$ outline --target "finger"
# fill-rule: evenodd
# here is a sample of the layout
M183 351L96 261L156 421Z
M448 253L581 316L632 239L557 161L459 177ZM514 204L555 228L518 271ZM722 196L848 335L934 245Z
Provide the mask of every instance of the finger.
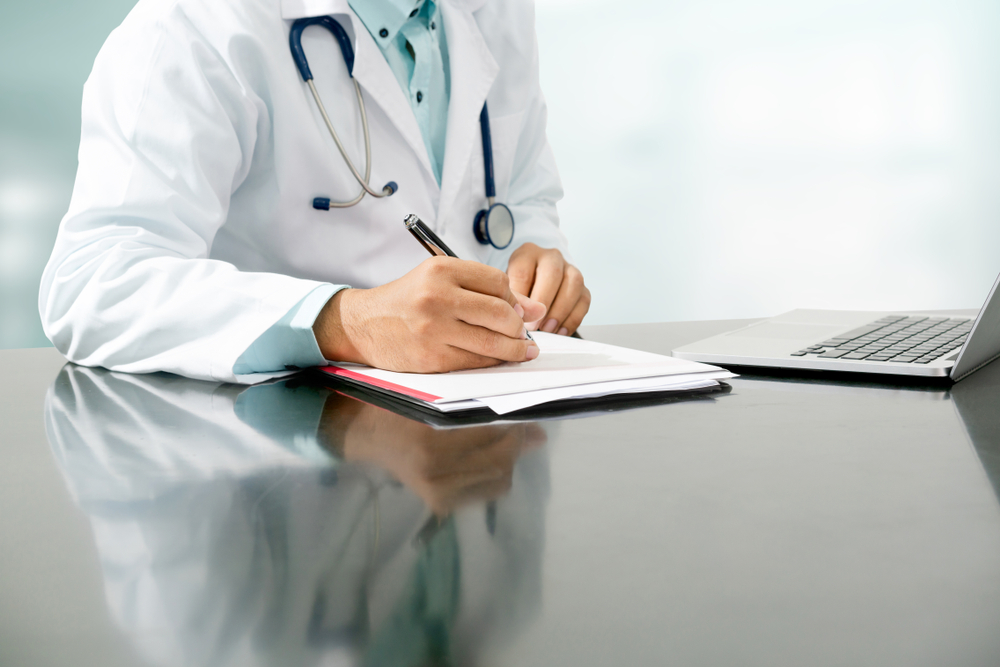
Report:
M460 322L458 327L452 332L447 343L453 347L484 357L510 362L519 362L528 361L537 357L539 351L537 345L532 340L509 337L489 329Z
M543 331L553 333L557 331L562 323L570 314L582 295L584 287L583 277L579 270L571 265L566 265L563 279L558 293L549 310L541 327Z
M541 250L531 244L525 244L513 254L508 264L507 272L512 290L526 295L530 294L533 285L535 281L536 269Z
M561 327L558 331L561 335L570 335L575 332L582 322L588 311L591 303L591 295L589 289L584 288L584 293L570 314L564 321Z
M545 315L546 309L545 305L526 296L515 291L514 294L518 301L521 311L519 314L524 322L534 322L540 319ZM519 307L515 307L516 312Z
M466 290L460 291L450 314L455 319L467 324L487 329L513 339L524 339L524 324L522 318L517 313L506 301L493 297Z
M459 286L466 290L498 298L507 302L512 308L519 303L510 288L508 275L498 269L476 262L459 260L461 264L455 265L457 269L456 281Z
M543 254L539 260L536 270L536 274L533 286L529 296L533 299L544 304L546 308L550 308L562 282L565 263L560 253L556 251Z
M496 366L504 362L500 360L479 355L466 350L447 345L444 350L433 363L429 365L427 369L419 372L440 373L462 370L485 368Z

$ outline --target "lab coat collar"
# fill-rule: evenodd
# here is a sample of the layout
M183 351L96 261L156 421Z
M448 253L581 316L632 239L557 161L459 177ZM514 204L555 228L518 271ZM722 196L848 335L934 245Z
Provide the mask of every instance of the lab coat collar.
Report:
M446 227L449 210L455 201L463 182L473 146L480 141L479 116L488 93L499 72L499 67L492 55L469 8L477 0L443 0L439 3L445 26L450 62L450 96L444 160L437 220L441 231Z
M385 113L416 155L418 160L430 177L430 182L437 182L418 123L408 100L380 49L361 20L351 8L346 0L282 0L282 18L288 20L317 16L334 15L345 15L350 18L355 52L354 76L363 90Z

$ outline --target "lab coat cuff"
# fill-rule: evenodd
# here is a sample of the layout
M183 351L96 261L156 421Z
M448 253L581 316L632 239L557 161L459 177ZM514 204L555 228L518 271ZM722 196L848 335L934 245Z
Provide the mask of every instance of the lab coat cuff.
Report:
M277 322L255 340L236 361L233 367L233 375L237 383L254 384L285 376L304 368L326 365L326 361L320 349L312 328L319 314L328 301L339 291L349 286L343 285L321 284L306 295Z

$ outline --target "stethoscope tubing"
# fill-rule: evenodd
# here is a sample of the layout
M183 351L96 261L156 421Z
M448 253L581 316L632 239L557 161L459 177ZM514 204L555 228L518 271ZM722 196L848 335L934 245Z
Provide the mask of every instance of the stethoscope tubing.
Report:
M481 132L481 136L484 159L485 185L485 192L489 206L493 207L496 194L495 189L494 168L493 163L492 146L489 117L487 104L485 101L479 117Z
M353 74L354 54L348 37L338 22L329 16L297 20L293 25L289 35L289 42L293 59L303 79L307 84L325 123L339 151L362 190L354 199L346 202L337 202L324 199L324 208L346 208L358 204L367 194L377 198L384 198L395 193L397 186L391 182L382 188L381 192L372 189L369 184L371 169L371 146L368 119L361 89ZM365 173L363 177L351 159L337 133L315 85L307 57L301 43L302 31L312 25L321 25L333 34L340 48L356 93L361 117L365 147Z
M362 94L357 80L352 78L359 105L365 144L365 173L363 178L353 163L335 130L323 103L312 79L306 81L320 111L322 117L337 147L352 173L363 189L356 198L348 202L330 202L329 207L334 208L345 208L353 206L360 202L366 193L378 199L392 194L384 191L380 193L373 190L368 183L371 170L371 152L369 127Z

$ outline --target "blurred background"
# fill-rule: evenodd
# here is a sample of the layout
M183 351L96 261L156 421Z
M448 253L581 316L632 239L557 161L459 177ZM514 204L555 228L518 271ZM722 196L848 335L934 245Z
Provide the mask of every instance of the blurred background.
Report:
M890 309L980 307L1000 267L1000 2L983 0L537 0L537 19L543 82L550 108L549 134L567 189L560 216L595 298L589 324L767 316L797 307ZM8 8L0 28L0 347L48 346L37 319L37 282L71 193L76 164L82 86L103 40L135 3L128 0L37 0Z

